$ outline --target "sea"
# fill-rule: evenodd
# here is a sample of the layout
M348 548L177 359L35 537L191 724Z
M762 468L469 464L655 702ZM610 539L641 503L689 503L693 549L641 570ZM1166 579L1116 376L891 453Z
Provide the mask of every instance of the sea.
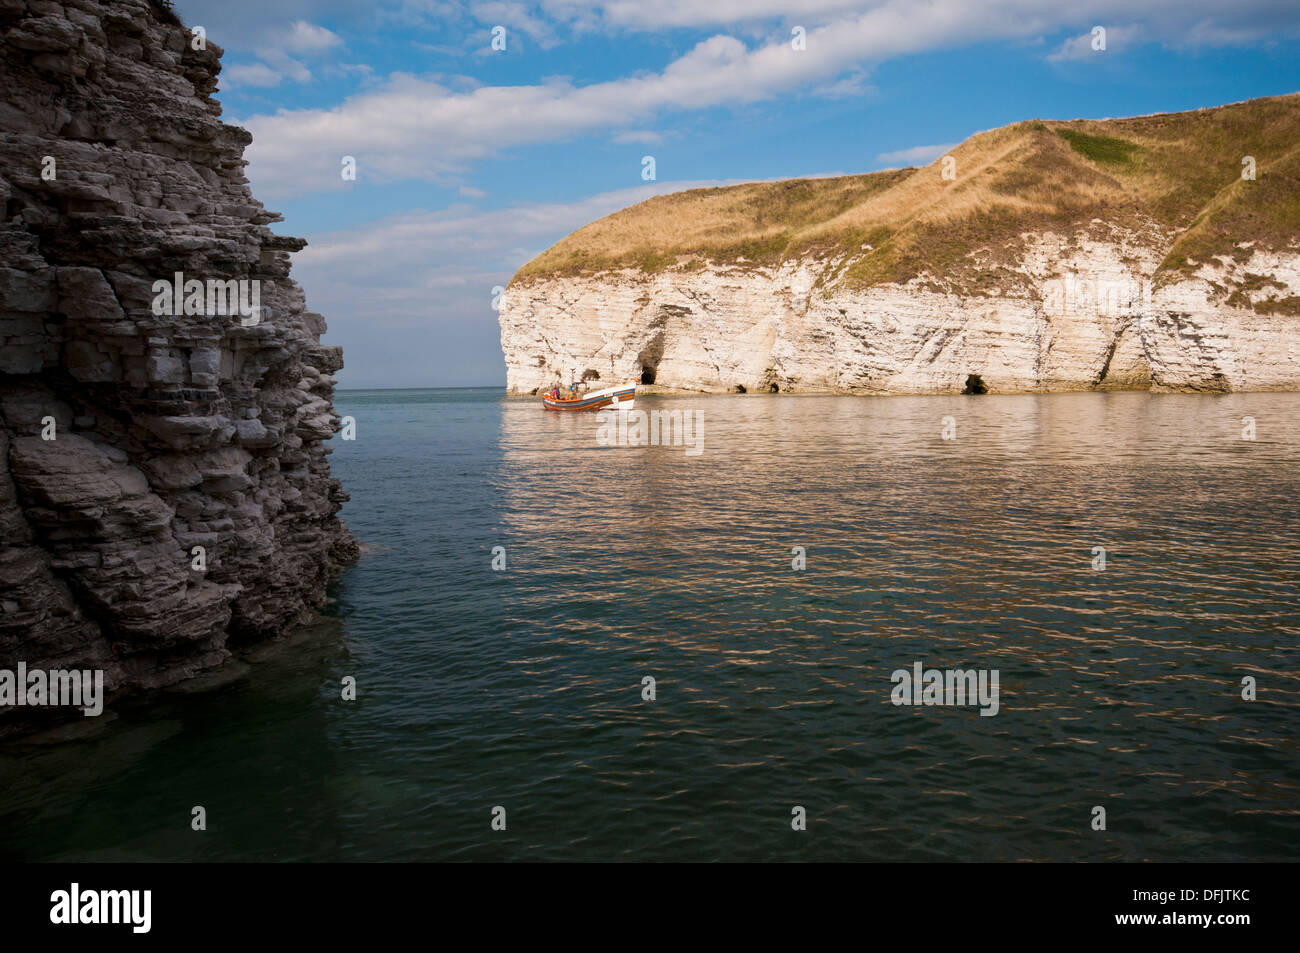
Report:
M337 581L319 621L269 643L240 648L227 668L166 692L114 702L103 716L0 747L0 857L14 861L1270 861L1298 859L1300 812L1300 395L1115 393L886 397L765 394L637 396L636 408L663 426L611 428L594 413L559 414L497 388L339 391L335 409L355 419L355 440L333 439L332 469L352 497L341 512L366 554ZM690 421L692 445L673 441Z

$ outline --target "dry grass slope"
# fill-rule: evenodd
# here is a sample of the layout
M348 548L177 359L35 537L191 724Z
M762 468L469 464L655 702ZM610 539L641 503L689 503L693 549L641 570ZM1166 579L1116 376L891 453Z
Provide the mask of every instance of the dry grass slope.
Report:
M1008 268L1019 257L1024 235L1049 229L1064 234L1105 233L1115 226L1134 230L1173 245L1157 279L1188 272L1215 255L1243 257L1243 244L1272 249L1300 246L1300 93L1195 111L1110 120L1029 121L977 134L953 149L956 179L943 180L940 160L925 167L832 178L779 181L687 191L654 198L584 226L521 268L515 281L632 267L650 273L668 268L697 269L707 262L750 267L810 256L825 261L822 278L858 287L922 278L937 288L967 293L1015 286L1019 277ZM1241 179L1243 156L1256 158L1256 181Z

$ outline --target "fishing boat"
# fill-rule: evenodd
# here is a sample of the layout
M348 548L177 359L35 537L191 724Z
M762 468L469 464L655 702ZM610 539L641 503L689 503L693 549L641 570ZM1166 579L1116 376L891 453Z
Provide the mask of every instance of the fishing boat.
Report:
M585 382L580 382L572 388L555 387L542 393L542 401L545 409L560 411L593 411L609 409L626 410L633 410L636 388L635 384L618 385L591 391Z

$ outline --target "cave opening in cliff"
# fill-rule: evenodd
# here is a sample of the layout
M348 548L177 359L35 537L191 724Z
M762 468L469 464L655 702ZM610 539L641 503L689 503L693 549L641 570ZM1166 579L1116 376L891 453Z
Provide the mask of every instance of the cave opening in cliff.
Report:
M988 388L979 375L971 374L967 378L962 394L974 395L987 394Z
M645 365L640 376L640 381L642 384L651 385L655 383L656 375L656 371L654 365Z
M585 381L600 380L600 375L598 371L594 369L588 368L583 372L581 380Z

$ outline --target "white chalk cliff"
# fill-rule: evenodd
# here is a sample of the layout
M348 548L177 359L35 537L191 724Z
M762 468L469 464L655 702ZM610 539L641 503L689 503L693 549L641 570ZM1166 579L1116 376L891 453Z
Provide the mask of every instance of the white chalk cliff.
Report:
M670 390L892 394L959 393L971 386L996 393L1123 389L1244 391L1300 389L1300 236L1278 234L1276 221L1267 242L1228 216L1232 197L1255 183L1234 184L1238 169L1229 165L1215 200L1224 252L1169 264L1204 217L1185 225L1137 212L1016 231L1013 243L972 241L958 260L963 279L922 262L906 280L852 281L854 267L880 251L869 242L759 261L716 256L689 243L649 245L669 263L649 268L619 261L616 248L608 266L564 267L565 255L583 260L583 229L517 274L504 295L499 315L510 392L529 393L575 375L607 381L636 380ZM718 201L728 190L706 190L694 201L687 192L670 210L675 217L690 216L693 202ZM985 148L991 165L1005 171L1024 153ZM639 206L610 218L605 235L638 213ZM1284 167L1270 186L1294 189ZM914 170L914 176L941 181L937 170ZM1124 171L1107 178L1132 192ZM1094 175L1086 157L1068 156Z

